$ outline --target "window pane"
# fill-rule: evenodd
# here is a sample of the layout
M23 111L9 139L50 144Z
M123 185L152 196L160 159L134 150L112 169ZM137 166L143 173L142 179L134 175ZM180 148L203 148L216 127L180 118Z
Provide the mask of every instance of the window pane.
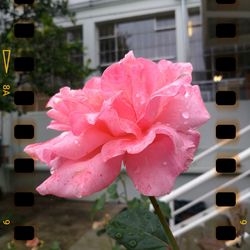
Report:
M141 20L131 20L124 22L118 22L111 25L102 24L99 28L100 34L100 59L101 67L103 63L104 64L114 62L124 57L125 54L130 50L134 51L135 56L139 57L143 57L150 58L154 60L166 59L166 58L174 60L176 59L176 32L174 26L175 25L174 12L169 13L171 14L166 13L165 15L158 18L154 16L154 17L149 18ZM155 30L155 21L158 20L160 25L169 26L171 25L172 29L165 29ZM109 28L107 27L112 27L113 35L115 35L111 38L107 38L107 34L112 34L104 31Z
M175 19L174 12L169 12L171 13L166 13L166 15L161 17L157 17L156 20L156 27L157 29L166 28L170 28L175 27Z
M110 36L114 35L114 25L112 24L106 24L104 25L100 25L99 28L99 33L100 37Z
M73 51L72 52L70 56L69 61L73 63L82 67L83 63L83 56L82 45L83 35L82 26L75 26L65 29L65 31L66 39L68 43L79 43L79 47Z
M203 81L207 80L207 77L205 59L204 55L203 38L201 20L201 18L200 13L198 8L194 8L196 9L189 9L188 12L188 28L189 46L188 53L189 59L193 66L193 81Z

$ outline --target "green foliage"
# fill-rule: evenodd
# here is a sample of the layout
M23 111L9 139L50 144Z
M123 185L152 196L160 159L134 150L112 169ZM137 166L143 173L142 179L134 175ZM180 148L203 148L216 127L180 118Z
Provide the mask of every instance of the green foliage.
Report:
M168 249L168 242L163 229L156 215L152 213L147 209L142 207L135 208L130 208L122 212L113 218L107 226L106 230L108 235L114 239L120 244L125 246L127 250L128 249L139 250L164 250Z
M105 205L105 203L108 197L111 200L115 200L119 199L119 195L117 191L118 186L116 181L114 183L110 185L107 189L107 192L102 194L98 199L96 199L92 207L91 212L91 219L93 220L97 212L99 212L103 210ZM104 232L101 231L100 233L98 232L99 236L100 235Z
M108 187L107 192L109 194L109 198L112 199L118 199L119 197L117 190L117 184L115 181L113 184Z
M8 75L3 72L3 67L0 67L1 81L11 83L11 93L13 94L16 86L26 83L30 84L35 92L41 92L50 95L54 94L63 86L67 85L73 88L81 88L87 76L94 71L89 66L89 61L83 66L72 60L72 55L83 54L84 50L81 41L77 41L69 44L66 40L65 30L61 27L57 26L54 21L54 17L61 17L68 18L72 23L72 27L75 22L74 17L74 13L68 10L68 1L64 0L59 0L55 1L51 0L36 1L32 6L28 5L22 5L23 11L18 11L15 6L7 0L1 0L0 7L1 11L9 15L11 21L4 19L4 29L0 36L1 49L11 49L11 63ZM19 56L31 56L35 58L35 71L26 73L15 73L12 66L13 58ZM14 38L13 29L15 23L26 20L33 20L35 27L35 33L33 38ZM10 111L14 108L9 106L12 101L12 96L9 97L0 95L0 100L1 110Z
M132 200L128 201L127 206L128 204L128 208L133 209L139 208L141 207L145 209L149 209L149 205L150 203L148 199L146 199L142 198L143 196L142 197L141 195L141 199L137 198L133 198Z
M103 210L105 205L106 199L106 195L104 192L94 203L91 210L91 217L92 221L94 217L95 217L96 213Z
M164 202L162 202L158 200L159 201L157 201L163 214L165 218L170 219L171 217L171 210L168 204Z
M96 232L98 236L105 234L108 234L111 238L115 239L115 245L112 246L112 250L132 249L139 250L168 250L168 242L161 224L157 216L149 211L149 207L151 203L149 197L142 195L138 198L134 198L131 200L123 199L126 203L127 207L121 211L118 215L114 216L107 224ZM107 198L119 201L121 197L121 193L118 193L118 184L120 181L125 191L126 188L125 182L120 176L113 184L108 187L107 192L101 195L95 202L92 208L92 220L96 213L103 210ZM168 219L171 217L170 209L167 203L158 201L160 207L165 218Z

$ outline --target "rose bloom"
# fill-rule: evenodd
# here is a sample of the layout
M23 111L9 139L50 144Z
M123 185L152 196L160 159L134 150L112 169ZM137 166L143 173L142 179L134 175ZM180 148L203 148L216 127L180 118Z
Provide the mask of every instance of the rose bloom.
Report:
M168 193L172 190L176 177L188 169L199 143L200 135L196 129L209 119L209 115L204 105L198 86L191 86L191 79L192 65L188 63L173 63L164 59L156 63L144 58L135 58L131 50L122 60L109 66L103 73L101 77L95 77L89 80L82 89L72 90L68 87L64 87L48 101L47 107L51 107L47 114L52 120L48 128L63 131L59 136L48 141L27 146L24 151L32 157L46 163L50 168L51 176L36 188L41 195L51 194L61 197L69 198L87 196L104 189L114 181L120 172L123 160L128 175L132 180L137 190L144 195L151 196L160 196Z

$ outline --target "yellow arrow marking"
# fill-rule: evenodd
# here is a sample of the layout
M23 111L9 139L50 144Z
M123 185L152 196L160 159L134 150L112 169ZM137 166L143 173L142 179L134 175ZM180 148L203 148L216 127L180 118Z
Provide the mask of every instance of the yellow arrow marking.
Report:
M5 72L7 75L9 67L10 59L11 50L7 49L8 50L2 50L4 65Z

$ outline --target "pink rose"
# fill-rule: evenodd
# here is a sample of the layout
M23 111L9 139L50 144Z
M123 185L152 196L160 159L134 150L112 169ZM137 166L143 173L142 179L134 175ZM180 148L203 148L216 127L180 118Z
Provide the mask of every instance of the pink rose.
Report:
M123 59L107 68L101 77L95 77L88 81L82 89L72 90L68 87L64 87L48 101L47 106L52 108L48 111L48 116L53 119L48 128L64 131L57 137L46 142L33 144L26 147L24 151L32 157L45 163L50 167L51 176L36 189L42 195L51 194L62 197L80 197L90 195L103 189L110 185L120 173L122 160L124 162L128 174L139 192L148 196L160 196L170 192L177 176L187 169L192 160L199 143L200 134L196 129L208 120L209 116L201 97L199 87L191 85L192 64L188 63L174 63L165 60L155 63L147 59L134 57L133 52L129 52Z

